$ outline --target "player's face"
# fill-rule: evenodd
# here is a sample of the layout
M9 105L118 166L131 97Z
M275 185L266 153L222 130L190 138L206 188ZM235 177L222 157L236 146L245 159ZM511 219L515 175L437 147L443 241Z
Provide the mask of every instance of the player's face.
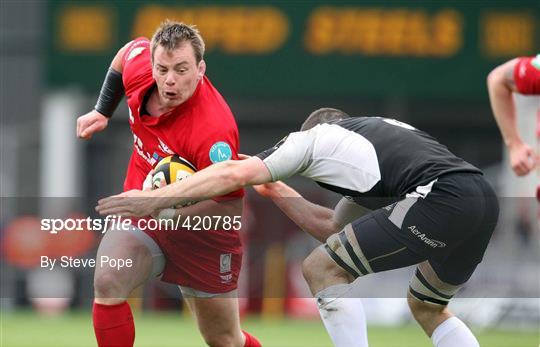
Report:
M175 49L171 51L166 49L159 44L154 51L153 70L153 76L156 82L160 100L162 107L171 108L175 107L186 101L192 95L196 88L205 71L205 65L204 60L197 64L193 48L189 42L185 42Z

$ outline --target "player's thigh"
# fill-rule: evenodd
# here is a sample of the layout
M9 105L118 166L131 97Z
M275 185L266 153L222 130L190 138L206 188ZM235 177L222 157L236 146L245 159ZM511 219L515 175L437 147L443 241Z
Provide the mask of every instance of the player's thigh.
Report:
M114 282L121 285L130 290L135 288L146 281L150 276L156 276L162 272L165 260L163 254L155 241L142 231L131 226L128 230L111 230L107 231L101 241L97 252L94 278L95 284L107 285L107 282ZM120 263L122 261L127 266L120 267L111 265Z
M324 247L329 256L342 268L355 278L373 273L405 267L421 262L427 258L413 252L405 245L389 235L381 226L374 217L374 212L360 218L348 225L340 232L331 236L327 241Z
M197 321L199 329L204 338L208 341L217 340L225 338L236 339L241 339L240 321L237 294L236 290L228 293L216 295L203 293L199 291L195 291L188 288L181 287L184 298Z

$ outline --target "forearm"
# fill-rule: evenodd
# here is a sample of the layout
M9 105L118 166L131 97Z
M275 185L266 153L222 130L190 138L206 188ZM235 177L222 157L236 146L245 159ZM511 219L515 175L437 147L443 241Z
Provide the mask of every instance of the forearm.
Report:
M248 159L239 161L230 160L212 165L196 173L187 179L170 184L164 187L151 192L152 201L150 207L154 210L158 210L172 206L181 205L191 202L195 202L209 199L217 196L221 196L239 189L247 185L255 185L265 183L271 181L271 177L270 173L263 162L258 157L253 157Z
M513 93L513 87L510 78L513 65L509 64L505 64L492 71L488 77L488 88L491 107L496 121L500 130L505 143L509 147L522 142L517 127L515 105L512 93Z
M276 195L271 197L271 200L300 228L321 242L325 242L329 236L338 231L333 219L334 212L330 209L310 202L304 198L297 192L293 189L285 184L280 182L276 182Z
M235 161L226 161L208 167L203 170L196 173L187 179L173 183L152 192L152 203L155 210L167 208L171 206L182 205L192 202L207 200L217 196L221 196L233 191L237 190L244 186L244 182L236 178L234 166Z
M124 45L117 53L111 63L106 75L97 101L94 109L102 115L108 118L112 117L114 113L125 93L122 74L123 70L123 56L128 45Z

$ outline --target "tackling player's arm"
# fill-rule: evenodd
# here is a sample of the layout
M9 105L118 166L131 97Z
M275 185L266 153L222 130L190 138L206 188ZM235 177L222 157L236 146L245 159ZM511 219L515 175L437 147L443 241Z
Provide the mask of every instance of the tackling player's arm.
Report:
M223 195L249 185L258 185L276 181L289 177L306 169L311 162L312 150L316 135L312 130L303 132L294 133L274 147L262 153L257 157L252 157L246 160L222 162L208 167L196 173L188 179L173 183L162 188L149 192L131 191L115 196L100 200L96 209L102 215L113 214L127 216L145 216L169 207L190 202L204 200ZM283 200L279 202L286 213L302 228L319 240L324 240L330 235L338 231L346 224L363 214L366 210L347 201L340 201L334 213L329 209L312 203L304 199L296 192L282 183L276 183L281 190L279 196L301 198L302 203ZM133 199L139 197L144 199Z
M190 202L200 201L227 194L249 185L259 185L289 177L302 170L310 156L309 146L311 141L308 136L297 133L289 135L284 146L276 146L265 152L270 152L274 154L264 159L255 156L245 160L230 160L211 165L196 173L188 179L176 182L153 191L140 191L134 190L100 200L96 209L101 215L142 216L150 215L172 206L184 205Z
M504 141L510 152L510 159L512 167L516 174L521 176L530 172L534 168L533 149L523 142L517 128L515 104L512 93L517 92L516 83L514 79L514 71L519 59L512 59L491 71L487 79L487 83L490 101L494 116L502 135Z
M109 119L113 114L124 94L124 90L122 78L123 64L123 57L129 44L128 43L118 51L111 63L102 86L95 108L86 114L77 118L77 137L85 139L90 139L94 133L104 130L107 127Z
M366 213L371 211L343 197L338 203L333 210L316 204L309 201L291 187L280 181L268 184L253 187L260 194L271 199L296 225L319 241L324 242L333 234L342 230L345 226Z
M128 217L135 216L145 216L152 215L171 206L184 205L191 202L206 200L235 191L247 185L263 184L272 180L272 176L261 159L254 157L247 160L237 161L229 160L212 165L196 173L188 179L172 183L164 187L151 191L131 190L123 193L99 200L96 211L102 215L116 215Z
M196 216L202 217L206 216L215 217L221 217L228 216L232 217L241 216L243 211L243 201L240 197L233 199L221 201L216 201L211 199L198 202L199 203L183 207L167 208L160 211L156 211L152 216L159 219L171 219L175 221L179 221L179 224L182 225L184 220ZM143 185L143 190L148 191L152 191L152 178L154 174L154 170L151 170L148 175ZM212 225L212 230L219 230L223 229L223 224L227 222L220 218L218 223ZM167 183L164 183L160 186L164 187Z
M171 206L186 204L190 202L206 200L217 196L221 196L237 190L249 185L256 185L271 182L272 176L262 160L256 157L239 161L230 160L212 165L196 173L188 179L173 183L151 192L152 196L159 199L152 199L154 211Z

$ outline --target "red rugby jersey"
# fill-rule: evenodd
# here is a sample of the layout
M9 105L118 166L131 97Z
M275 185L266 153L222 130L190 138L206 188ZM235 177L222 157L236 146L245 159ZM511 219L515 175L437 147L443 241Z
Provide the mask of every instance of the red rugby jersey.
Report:
M534 57L524 57L518 58L518 61L514 69L514 79L516 86L517 90L522 94L527 95L540 95L540 55Z
M228 105L206 76L201 80L192 96L178 107L158 117L140 114L141 105L149 89L155 85L152 73L150 43L148 39L142 37L134 40L130 43L123 57L123 80L129 111L129 121L134 138L133 149L124 184L124 190L141 189L146 175L161 159L172 154L176 154L187 160L200 170L214 163L230 159L237 159L239 144L238 129L233 115ZM243 197L243 190L238 190L215 200L225 200Z

